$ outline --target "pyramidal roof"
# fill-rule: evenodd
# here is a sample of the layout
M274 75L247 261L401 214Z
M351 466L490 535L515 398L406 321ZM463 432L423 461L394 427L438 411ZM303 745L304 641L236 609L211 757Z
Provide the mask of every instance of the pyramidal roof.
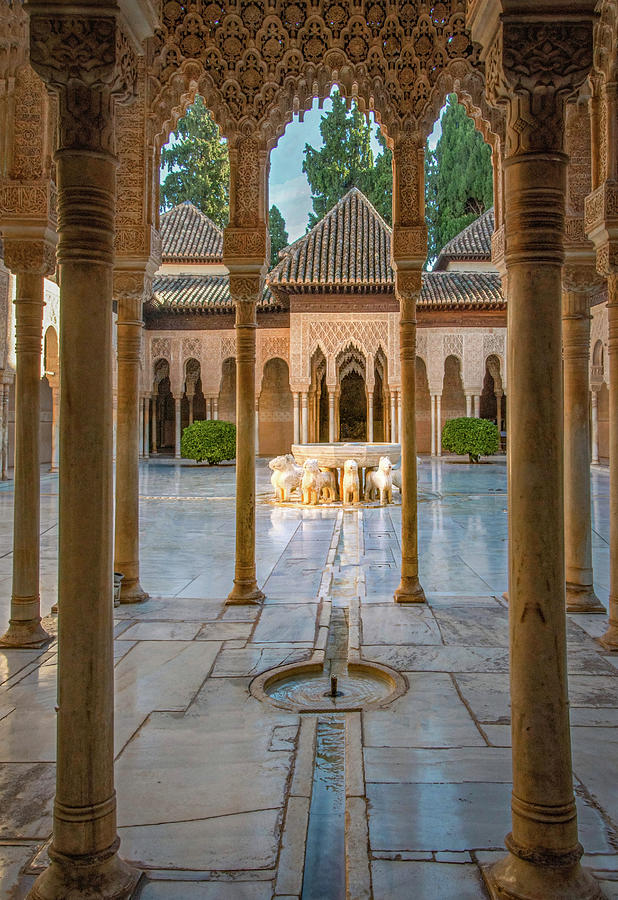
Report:
M367 288L392 287L394 278L390 263L391 229L362 192L353 187L309 233L300 238L280 253L281 259L267 277L268 284L275 289L329 288L363 286Z
M223 231L190 201L185 201L162 214L160 221L160 229L162 244L162 257L164 262L175 261L192 261L199 262L220 261L223 253Z
M449 261L462 260L491 260L491 240L495 226L494 208L491 207L453 238L442 248L435 265L434 270L445 269Z

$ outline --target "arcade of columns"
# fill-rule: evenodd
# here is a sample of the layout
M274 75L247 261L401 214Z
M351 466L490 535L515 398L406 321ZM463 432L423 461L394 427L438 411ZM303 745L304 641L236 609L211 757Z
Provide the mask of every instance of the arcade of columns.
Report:
M565 581L570 608L594 606L590 553L587 411L588 300L600 276L608 281L610 408L618 391L618 81L616 67L616 3L590 0L546 0L541 11L525 0L470 0L428 4L286 3L243 2L197 3L190 13L174 0L161 6L149 0L32 1L24 5L29 21L29 65L19 53L21 10L4 6L16 39L7 52L15 89L3 102L11 112L10 151L0 187L0 213L7 263L17 277L17 348L14 573L11 624L4 641L11 646L36 646L47 640L40 621L38 590L38 443L31 428L38 399L43 279L58 263L62 314L60 339L59 684L57 784L50 863L29 894L38 900L88 896L129 898L138 876L118 855L113 768L112 576L114 557L128 577L127 603L144 599L139 583L137 532L138 386L141 305L145 284L157 262L156 207L157 150L197 89L204 95L230 144L230 224L224 232L224 259L236 308L238 435L236 569L229 603L257 603L263 598L255 577L255 380L256 304L266 269L268 153L294 112L337 83L364 108L375 108L394 153L393 258L400 309L401 440L403 449L402 570L397 602L424 602L418 575L415 443L416 304L427 246L423 210L423 146L446 92L456 88L493 146L498 203L494 255L508 285L510 607L513 772L512 825L505 858L485 872L491 896L518 898L600 898L597 884L581 866L571 768L566 672ZM610 623L603 642L618 650L618 418L610 419ZM588 82L593 155L590 173L568 172L570 121L584 109L566 102ZM118 302L118 499L114 529L112 486L112 303ZM56 153L50 158L53 120L57 121Z

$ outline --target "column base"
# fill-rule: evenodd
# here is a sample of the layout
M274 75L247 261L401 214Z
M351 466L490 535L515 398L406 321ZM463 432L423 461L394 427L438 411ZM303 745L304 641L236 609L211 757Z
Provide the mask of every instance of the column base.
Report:
M395 603L426 603L426 597L423 589L420 583L418 576L402 576L400 584L396 590L394 596Z
M48 868L39 876L27 896L27 900L65 900L69 897L78 897L90 900L129 900L134 897L137 886L142 876L141 872L125 863L116 853L120 840L116 840L111 849L105 853L90 857L67 857L50 848L51 863Z
M618 624L610 622L606 631L598 640L601 645L606 651L618 652Z
M259 588L255 579L247 580L234 579L234 586L232 590L225 601L226 605L259 605L265 600L265 595Z
M592 587L586 586L582 586L567 582L566 587L566 609L568 613L576 614L579 613L590 613L607 614L607 611L596 595Z
M59 472L59 468L56 466L50 466L49 470L49 473L57 473Z
M603 900L603 895L595 879L579 862L566 867L546 866L529 862L510 854L493 865L482 868L483 877L491 900Z
M0 639L0 647L15 649L38 649L44 647L55 638L48 634L42 626L40 619L26 622L10 620L9 627L5 633Z
M120 604L131 604L143 602L149 599L149 595L141 586L138 578L132 580L128 580L125 575L125 579L122 581L120 595Z

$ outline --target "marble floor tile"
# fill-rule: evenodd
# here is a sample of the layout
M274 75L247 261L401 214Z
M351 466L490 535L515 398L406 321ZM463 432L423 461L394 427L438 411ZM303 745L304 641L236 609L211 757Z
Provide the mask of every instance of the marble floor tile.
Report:
M232 882L204 882L192 883L191 882L167 881L150 881L141 889L140 900L272 900L273 882L241 882L236 880Z
M262 611L252 639L254 643L309 641L313 640L316 628L317 604L308 603L303 605L289 605L279 604L275 606L265 606Z
M432 612L428 607L416 608L396 605L392 602L387 606L371 605L363 608L361 614L363 643L392 646L404 644L423 645L442 645L442 640L439 629Z
M0 844L0 896L9 900L24 900L29 886L24 883L20 876L20 871L25 868L38 848L36 844L19 844L15 845L5 844Z
M52 829L52 803L55 790L55 768L52 764L0 763L0 795L2 799L0 821L0 840L47 840Z
M479 870L474 864L452 865L434 862L374 860L372 866L373 900L408 900L413 897L422 900L480 900L486 896Z
M184 622L159 622L145 621L134 624L120 635L117 640L123 641L127 640L136 641L140 640L153 641L190 641L194 639L200 630L200 626L196 623Z
M511 783L512 777L511 752L507 749L485 747L442 749L423 749L380 747L366 747L364 756L366 782L397 783L435 783L496 782Z

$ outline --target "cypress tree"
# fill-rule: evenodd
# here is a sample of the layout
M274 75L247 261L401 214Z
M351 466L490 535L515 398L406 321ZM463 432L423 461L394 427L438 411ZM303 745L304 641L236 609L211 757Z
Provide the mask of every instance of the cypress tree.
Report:
M279 251L288 245L288 235L283 217L277 206L273 204L269 211L269 226L271 253L271 267L275 266L279 260Z

